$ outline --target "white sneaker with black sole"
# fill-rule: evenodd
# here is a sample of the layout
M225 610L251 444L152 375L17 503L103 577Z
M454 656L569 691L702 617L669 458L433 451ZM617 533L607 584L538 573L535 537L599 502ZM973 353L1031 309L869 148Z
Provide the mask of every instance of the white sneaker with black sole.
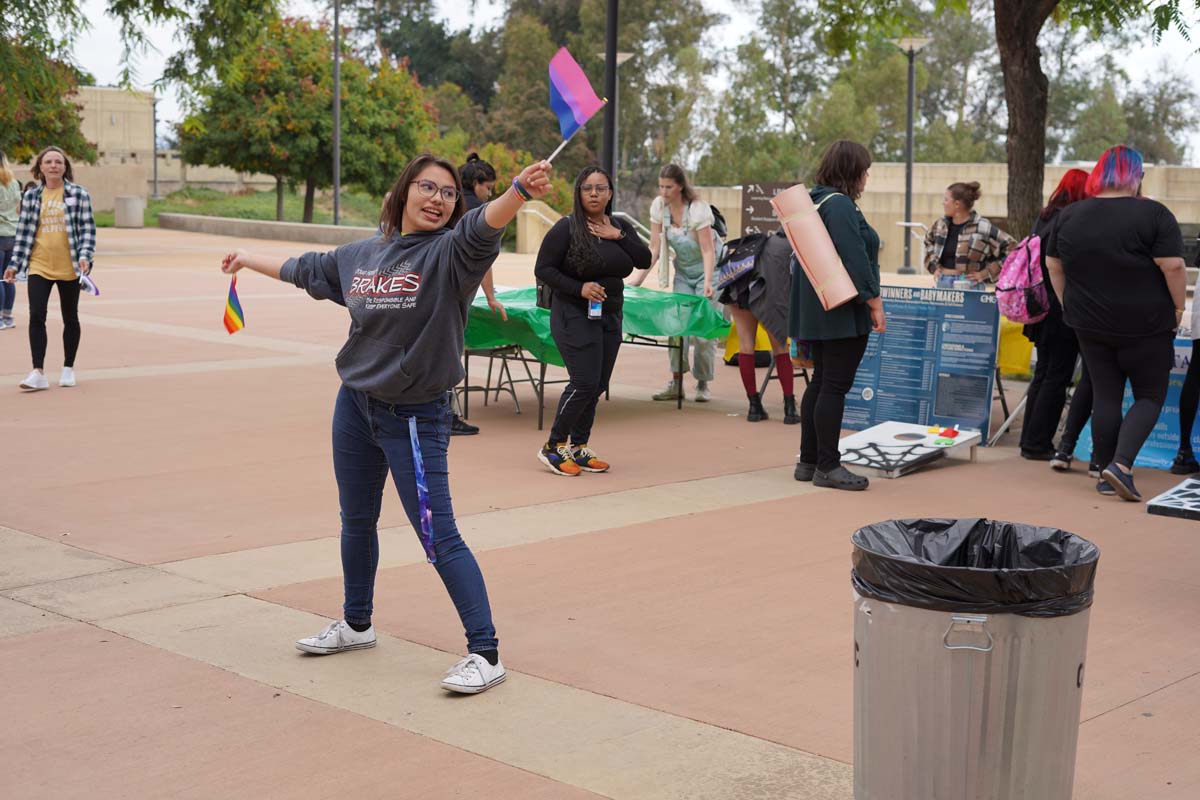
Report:
M448 671L441 683L442 688L452 692L471 694L481 693L506 680L506 672L501 662L493 666L483 657L477 654L471 654L458 662Z
M32 370L26 378L19 384L20 388L31 391L37 391L49 389L49 382L44 373L37 370Z
M295 644L297 649L312 654L323 655L374 647L377 641L373 626L362 632L355 631L345 620L339 620L330 624L319 634L298 640Z

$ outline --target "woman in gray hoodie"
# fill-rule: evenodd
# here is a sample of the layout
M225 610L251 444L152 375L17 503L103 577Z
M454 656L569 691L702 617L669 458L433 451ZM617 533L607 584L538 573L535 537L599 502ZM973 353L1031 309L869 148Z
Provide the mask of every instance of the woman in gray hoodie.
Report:
M469 655L448 670L441 687L460 693L481 693L505 679L486 590L478 564L456 528L449 490L447 455L451 421L450 390L461 380L464 333L470 301L498 254L501 234L525 200L543 196L550 189L550 163L541 161L524 169L503 196L467 213L459 174L451 163L426 153L410 163L396 181L384 206L378 235L322 253L309 253L288 260L238 251L225 256L221 271L232 274L245 267L304 289L314 298L331 300L349 309L351 334L334 361L342 381L333 416L333 458L341 509L341 547L345 595L344 618L295 644L302 652L326 654L373 647L377 639L371 623L374 584L379 554L377 524L384 485L390 472L412 526L450 594L466 630Z

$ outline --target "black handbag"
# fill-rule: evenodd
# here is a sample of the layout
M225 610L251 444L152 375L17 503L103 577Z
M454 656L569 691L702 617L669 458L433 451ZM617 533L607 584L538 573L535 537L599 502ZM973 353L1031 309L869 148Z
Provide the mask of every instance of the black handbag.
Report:
M725 256L717 267L713 282L714 290L721 290L755 270L757 261L769 237L763 234L751 234L727 243Z

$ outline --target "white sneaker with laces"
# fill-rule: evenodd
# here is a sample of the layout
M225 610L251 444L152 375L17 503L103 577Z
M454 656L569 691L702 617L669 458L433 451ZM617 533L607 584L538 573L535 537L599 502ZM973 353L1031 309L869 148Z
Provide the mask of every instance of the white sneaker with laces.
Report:
M709 402L711 399L711 394L708 383L707 381L698 381L693 400L699 403Z
M16 324L12 316L6 316L4 317L0 317L0 330L9 329L15 329Z
M470 654L452 667L441 682L442 688L454 692L472 694L481 693L505 680L506 672L501 662L493 666L483 657L477 654Z
M59 384L60 387L72 387L76 385L76 378L72 367L64 367L61 372Z
M32 370L26 378L19 384L20 388L33 391L45 390L49 388L49 382L44 373L37 370Z
M671 401L676 400L682 393L682 399L687 400L686 392L684 392L680 382L670 380L664 388L652 396L652 399L656 401Z
M357 632L342 619L330 624L319 634L298 640L295 645L297 649L309 653L321 655L374 647L377 641L373 626L362 632Z

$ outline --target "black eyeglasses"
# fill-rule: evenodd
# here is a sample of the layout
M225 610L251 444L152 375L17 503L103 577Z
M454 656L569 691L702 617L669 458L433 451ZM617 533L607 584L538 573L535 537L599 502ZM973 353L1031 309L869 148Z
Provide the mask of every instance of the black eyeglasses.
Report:
M612 189L606 184L601 185L584 185L580 186L580 190L581 194L596 195L603 195L608 193Z
M419 195L432 199L440 193L443 200L449 203L455 203L459 195L459 190L453 186L440 186L431 180L425 179L414 181Z

